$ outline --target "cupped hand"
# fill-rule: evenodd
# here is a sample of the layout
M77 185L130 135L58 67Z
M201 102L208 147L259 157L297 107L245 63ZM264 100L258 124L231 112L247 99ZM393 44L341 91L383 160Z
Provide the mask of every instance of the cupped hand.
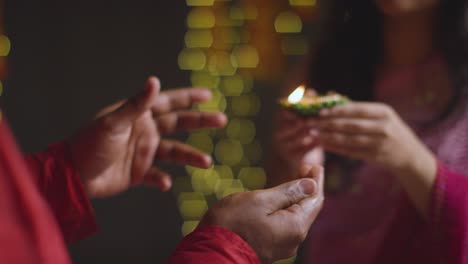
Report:
M223 227L240 235L254 250L263 263L271 263L276 260L288 258L296 254L298 248L305 239L312 224L321 210L324 201L323 184L323 169L319 166L315 166L303 171L302 179L286 183L271 189L233 194L223 199L207 212L200 225L215 225Z
M88 193L92 197L106 197L120 193L135 185L146 184L154 186L166 192L171 186L171 176L153 165L154 160L172 162L206 168L211 165L211 158L187 145L177 141L162 138L162 136L173 133L177 131L210 127L222 127L227 123L226 115L219 113L204 113L186 110L194 104L206 101L211 98L211 93L205 89L186 88L160 92L160 82L156 77L150 77L147 82L145 89L138 95L110 106L101 111L93 122L82 130L69 141L70 148L73 160Z

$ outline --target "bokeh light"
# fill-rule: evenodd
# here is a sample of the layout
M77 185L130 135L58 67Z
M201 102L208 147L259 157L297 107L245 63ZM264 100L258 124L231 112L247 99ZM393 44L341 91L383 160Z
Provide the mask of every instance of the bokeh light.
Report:
M230 120L226 130L228 138L233 139L231 140L236 140L243 144L248 144L252 142L255 137L256 133L256 129L255 125L252 120L246 119L241 119L235 118Z
M218 52L213 52L210 57L209 60L208 68L211 74L217 76L231 76L235 74L237 70L237 64L231 60L231 56L228 52L220 51L216 51Z
M9 55L11 48L11 44L10 40L7 36L3 35L0 35L0 56L4 57Z
M180 52L178 59L178 62L180 69L185 70L201 70L205 68L207 61L206 55L202 49L185 49Z
M220 176L219 176L217 171L211 168L212 169L195 169L192 174L192 186L194 190L194 191L202 193L205 195L210 195L214 193L217 182L220 180Z
M184 221L183 225L182 226L182 235L185 236L191 233L195 230L199 223L199 221Z
M277 261L272 264L291 264L295 263L296 259L296 256L293 256L293 257L286 259Z
M248 168L242 168L239 173L239 179L243 184L244 187L250 190L252 190L261 189L265 187L267 179L266 174L263 168L257 167L252 167Z
M220 80L219 76L215 76L211 75L208 71L193 71L191 75L191 82L194 87L203 87L213 89L217 89L220 82Z
M185 43L186 47L191 48L209 48L213 43L213 36L211 31L209 30L190 30L186 32L185 37Z
M303 33L303 20L308 21L305 12L311 11L309 7L317 5L315 0L270 1L267 6L261 6L257 0L240 1L236 0L223 1L209 0L186 0L187 6L191 7L187 17L187 31L184 38L184 47L178 59L180 69L190 71L191 84L196 87L208 87L214 96L211 101L195 106L198 110L212 112L217 111L226 112L230 121L224 129L205 129L190 133L186 141L191 145L214 156L215 163L210 169L202 169L186 166L188 177L174 178L174 190L175 194L184 193L179 199L179 205L184 221L181 232L186 235L196 227L203 211L217 200L230 194L251 189L264 188L267 177L264 170L258 166L262 163L263 151L257 136L256 121L262 105L258 94L257 81L276 82L286 70L287 57L307 55L309 47Z
M219 199L221 199L232 194L233 194L246 191L246 190L243 186L242 182L239 180L232 180L230 186L226 188Z
M243 77L239 75L235 75L224 78L223 79L221 83L220 88L220 89L223 94L227 96L237 96L241 95L244 91L245 87L244 82L245 84L245 81Z
M277 17L275 21L275 28L276 32L281 33L300 33L302 30L303 25L302 22L301 18L295 13L290 11L287 11L280 13Z
M261 104L260 105L260 100L258 96L251 94L249 95L244 95L236 97L233 97L231 103L231 110L233 115L238 116L255 116L259 112Z
M316 0L289 0L290 5L293 6L315 6L316 4Z
M212 10L207 8L199 7L192 9L188 15L187 20L187 24L189 28L196 29L205 29L212 28L215 26L216 20L215 16Z
M198 132L192 132L189 136L187 140L187 143L197 149L206 153L212 153L213 151L214 146L211 137L205 133L200 131L196 131Z
M236 47L233 51L232 56L232 60L233 64L235 64L240 68L255 68L258 66L259 62L259 56L257 51L254 47L247 45L241 45L243 46Z
M216 144L215 151L215 156L216 158L221 164L229 166L233 166L237 164L242 160L243 156L243 148L240 142L234 140L224 139L220 141Z
M192 192L190 193L183 193L179 194L179 210L183 219L188 220L200 220L208 209L208 205L204 195L200 193Z
M214 4L215 0L186 0L187 5L190 6L212 6Z

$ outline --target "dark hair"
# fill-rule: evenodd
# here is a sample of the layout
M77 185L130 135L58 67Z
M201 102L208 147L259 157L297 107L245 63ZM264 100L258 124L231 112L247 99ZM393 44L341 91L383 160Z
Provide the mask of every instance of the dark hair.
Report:
M319 2L320 10L323 14L322 29L318 42L314 50L312 62L310 69L310 85L320 91L334 90L347 95L353 99L366 101L374 99L372 89L375 79L376 69L381 59L382 49L382 17L377 8L374 0L326 0ZM462 0L441 0L440 13L436 22L434 43L448 64L452 80L459 95L468 82L468 1ZM453 107L456 104L449 104Z

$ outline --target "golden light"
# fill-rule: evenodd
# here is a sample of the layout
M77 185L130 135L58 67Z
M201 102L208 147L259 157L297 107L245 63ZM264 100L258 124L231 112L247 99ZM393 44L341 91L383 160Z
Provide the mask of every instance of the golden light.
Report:
M189 234L194 231L197 226L198 226L199 222L200 221L185 221L182 226L182 235L185 236Z
M207 58L203 50L201 49L183 49L179 55L178 60L179 68L183 70L201 70L205 68L207 62Z
M252 190L261 189L265 187L266 183L266 174L263 168L259 167L249 167L245 168L242 168L239 173L239 179L243 184L244 187L250 190Z
M295 13L290 11L285 11L287 12L280 13L277 17L275 21L275 26L276 32L281 33L298 33L302 32L302 30L303 26L301 18Z
M216 20L215 15L212 11L212 10L206 8L198 7L199 8L195 8L188 14L187 21L188 28L197 29L205 29L212 28L215 26Z
M305 93L305 87L304 85L300 85L295 91L289 95L288 100L288 102L293 104L296 103L300 102L303 97Z
M11 49L11 43L8 37L4 35L0 35L0 56L5 57L3 56L8 56L9 53Z
M290 5L293 6L315 6L316 4L316 0L289 0Z
M213 6L214 2L214 0L187 0L186 2L188 6Z

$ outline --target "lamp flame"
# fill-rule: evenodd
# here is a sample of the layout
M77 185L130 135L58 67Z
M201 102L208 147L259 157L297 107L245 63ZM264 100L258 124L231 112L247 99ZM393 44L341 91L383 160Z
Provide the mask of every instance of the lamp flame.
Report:
M288 98L288 102L293 104L301 101L304 95L305 91L305 87L302 85L298 87L294 92L290 94Z

